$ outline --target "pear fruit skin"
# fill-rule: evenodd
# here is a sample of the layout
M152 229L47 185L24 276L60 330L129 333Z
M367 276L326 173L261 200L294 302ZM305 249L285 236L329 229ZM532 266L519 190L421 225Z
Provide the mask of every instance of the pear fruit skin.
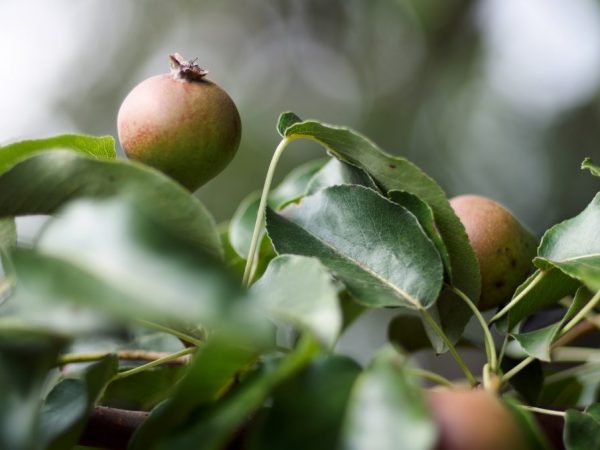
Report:
M438 441L435 450L528 450L526 439L516 420L499 397L480 389L475 390L463 388L447 389L430 389L426 393L426 401L438 429Z
M450 204L465 227L470 242L475 252L480 268L482 286L478 306L480 310L487 310L498 306L510 300L516 288L526 279L532 268L532 259L536 256L537 240L508 210L498 203L485 197L474 195L461 195L451 199Z
M144 163L161 171L176 180L192 192L222 171L234 157L239 146L241 135L241 120L235 104L226 92L213 82L204 79L190 80L168 74L162 74L148 78L136 86L123 101L118 114L117 124L119 140L128 158Z

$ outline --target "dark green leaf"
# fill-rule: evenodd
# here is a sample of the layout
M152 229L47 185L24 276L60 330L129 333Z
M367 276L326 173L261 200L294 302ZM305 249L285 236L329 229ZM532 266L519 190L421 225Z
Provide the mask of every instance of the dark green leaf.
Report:
M267 214L267 230L277 252L317 257L345 283L351 293L363 304L374 307L403 306L415 309L433 306L438 296L442 282L443 268L439 255L431 242L426 236L414 216L405 209L384 198L371 189L352 185L331 187L305 198L298 206L293 205L285 209L281 215L269 210Z
M406 450L430 450L436 441L436 428L425 405L421 390L404 369L405 362L392 348L387 348L376 356L370 367L359 376L354 386L346 413L342 436L342 448L358 450L396 450L400 448Z
M234 380L235 375L256 358L256 351L247 347L241 347L221 339L217 338L208 341L205 345L198 350L185 375L169 399L154 409L143 425L138 429L130 446L131 450L152 448L160 438L182 424L194 408L214 402Z
M142 410L146 411L153 408L169 396L174 385L181 377L185 370L185 367L173 365L149 369L144 371L130 376L113 381L107 388L104 393L101 400L101 405L117 408L131 410Z
M525 438L528 450L552 450L553 448L540 428L532 413L521 408L516 401L508 397L503 399L517 422Z
M328 163L323 166L311 179L306 189L306 194L311 195L327 187L338 185L351 184L365 186L377 191L379 189L367 172L353 165L335 158L331 158Z
M2 173L20 161L28 157L40 152L59 149L70 150L85 154L96 158L110 160L116 157L115 143L112 136L106 136L100 137L81 135L61 135L48 138L22 141L4 146L0 146L0 173Z
M410 353L431 347L431 343L420 318L416 316L407 315L403 314L395 317L390 323L388 329L388 339L393 343L398 345L405 351Z
M42 408L40 432L38 438L44 449L51 450L59 450L72 448L77 443L86 423L88 416L94 407L99 396L110 379L117 373L118 362L115 356L108 356L101 361L92 365L86 369L81 378L68 378L62 381L54 387L47 397Z
M143 203L155 216L160 218L179 235L200 246L209 254L220 257L222 253L218 234L212 217L200 201L183 188L158 171L136 163L123 161L102 161L89 158L71 151L52 151L36 155L18 164L0 176L0 216L10 216L53 213L66 203L76 198L107 198L135 189L138 202Z
M429 205L413 194L405 191L401 191L393 190L388 193L389 198L394 202L404 207L415 215L428 237L432 240L442 259L445 268L450 278L452 278L450 256L443 240L435 224L433 211Z
M232 439L233 435L248 419L251 414L260 408L275 388L304 368L312 359L316 350L315 343L309 340L303 340L293 352L289 354L277 364L267 367L251 376L226 397L217 403L201 412L190 426L183 428L160 440L156 447L134 447L130 450L156 448L162 450L182 450L192 448L196 450L215 450L222 449L225 444Z
M595 176L600 177L600 166L594 164L590 158L585 158L583 162L582 163L581 168L589 170L591 174Z
M564 436L565 445L567 450L586 450L600 448L600 404L596 403L588 407L584 413L576 410L568 410L566 414Z
M544 381L544 375L541 363L537 360L535 360L528 365L509 380L509 384L530 404L537 404L541 393ZM521 361L504 356L501 367L503 372L505 373L517 365Z
M593 387L592 385L585 383L576 376L570 376L554 380L550 379L542 387L536 404L544 407L553 408L562 408L580 405L587 403L581 398L585 397L585 393L588 389L588 386ZM596 387L600 381L600 369L596 369Z
M259 450L306 450L328 450L336 448L349 395L354 382L361 369L353 360L342 356L333 355L319 357L297 375L285 382L274 391L272 406L266 409L259 419L255 428L249 432L251 436L248 448Z
M303 121L297 115L292 112L283 112L279 117L277 126L277 130L279 134L283 137L285 137L287 128L288 128L296 123Z
M271 318L292 325L310 333L325 346L330 347L334 344L340 332L342 323L342 315L338 300L338 291L327 269L320 263L318 259L292 255L281 255L272 260L262 278L254 284L251 291L265 308Z
M40 402L42 397L44 383L51 368L55 365L59 351L65 342L40 333L21 331L10 331L2 330L0 336L0 448L14 450L29 450L37 448L40 424L39 418Z
M538 257L534 259L534 263L541 269L547 269L551 267L556 267L568 275L579 280L590 288L594 292L600 290L600 232L600 193L598 193L586 209L577 216L556 225L549 229L543 236L538 252Z
M433 209L436 225L449 253L451 264L452 284L459 288L471 299L478 299L480 292L480 274L474 251L471 247L464 227L452 209L444 192L438 184L408 160L387 154L381 150L370 140L347 128L330 126L314 121L305 121L289 126L284 134L288 137L305 138L317 141L327 148L329 152L339 159L352 164L362 169L370 175L384 191L399 190L412 193L427 203ZM452 305L453 321L443 321L444 314L439 314L441 326L454 342L459 339L465 326L470 319L472 314L469 308L445 291L439 303L444 307ZM436 345L438 351L442 351L443 345L438 341Z
M591 298L590 292L584 287L580 287L577 292L573 301L563 318L558 322L539 329L522 333L516 333L513 335L522 348L527 354L543 361L551 361L551 349L552 345L558 337L562 326L582 308L587 304Z

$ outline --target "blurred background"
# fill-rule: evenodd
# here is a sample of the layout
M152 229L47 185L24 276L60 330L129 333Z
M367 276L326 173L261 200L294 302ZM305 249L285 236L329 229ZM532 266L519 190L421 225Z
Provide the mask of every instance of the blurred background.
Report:
M274 125L280 112L290 109L301 116L352 127L368 136L386 150L413 160L441 183L449 195L471 192L483 194L505 203L539 235L552 224L580 211L599 187L592 178L579 173L579 162L586 156L598 157L600 138L600 2L593 0L303 0L134 1L4 0L0 3L0 142L70 132L114 135L117 109L128 91L147 76L168 71L167 54L177 51L210 69L209 77L224 87L237 102L243 121L243 140L236 160L224 173L197 192L219 221L228 218L243 197L262 185L268 162L278 139ZM322 149L297 142L284 157L278 178L298 163L323 155Z

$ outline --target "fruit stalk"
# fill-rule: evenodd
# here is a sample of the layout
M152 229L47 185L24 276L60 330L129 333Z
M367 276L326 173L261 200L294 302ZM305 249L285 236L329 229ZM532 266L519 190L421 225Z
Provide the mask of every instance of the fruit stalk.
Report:
M249 251L243 276L243 283L246 287L250 285L254 272L257 249L266 212L268 197L276 167L282 154L286 148L288 144L295 139L286 137L280 141L274 153L270 163L268 169L261 196Z

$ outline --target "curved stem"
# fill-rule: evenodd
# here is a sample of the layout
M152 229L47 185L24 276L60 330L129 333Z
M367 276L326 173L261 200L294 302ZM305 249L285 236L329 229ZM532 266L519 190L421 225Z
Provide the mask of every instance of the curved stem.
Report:
M155 360L146 364L141 365L132 369L118 373L112 378L111 382L120 379L142 372L149 369L169 362L196 351L196 347L190 347L179 351Z
M180 339L180 340L196 346L198 347L203 345L205 343L203 341L187 334L155 322L148 321L144 319L136 319L136 321L142 325L146 326L153 329L175 336Z
M468 296L459 289L451 285L446 284L447 287L464 301L472 311L480 324L484 334L484 338L485 346L489 368L492 372L496 371L498 366L496 350L494 341L489 328L485 320L476 306Z
M558 338L551 346L552 350L557 347L566 345L589 331L597 329L592 322L587 321L582 323L574 323L568 331L561 330ZM501 381L503 383L509 380L528 365L536 359L530 356L522 360L522 361L502 376ZM594 297L588 304L592 303L596 297L600 297L599 292ZM583 318L589 311L586 311L581 317Z
M570 330L576 325L583 319L585 318L587 314L593 310L596 305L600 302L600 291L598 291L586 305L586 306L579 311L562 329L559 335L561 337Z
M411 368L407 370L411 374L421 378L426 379L440 385L448 387L454 387L454 385L451 381L444 377L434 372L418 368Z
M473 386L477 386L478 382L470 370L467 365L445 333L440 327L434 319L424 307L419 310L425 320L435 332L442 340L448 348L450 352L464 373L469 382Z
M535 358L531 356L529 356L523 360L503 375L501 379L502 384L503 384L508 381L535 360Z
M518 405L519 408L532 412L541 414L565 417L566 413L563 411L559 411L542 408L529 406L525 405Z
M501 367L502 361L505 355L508 344L509 338L509 336L510 335L506 334L503 339L498 358L498 362L497 363L498 367Z
M261 236L262 227L265 216L268 198L275 170L281 156L288 144L295 139L287 137L281 140L274 153L269 166L263 187L252 238L243 276L243 283L246 287L250 285L254 269L254 261L256 257L258 243Z
M503 316L519 302L523 298L540 282L547 272L545 271L540 271L536 277L530 282L528 286L524 289L515 297L500 311L495 315L494 315L490 321L490 323L494 322Z

